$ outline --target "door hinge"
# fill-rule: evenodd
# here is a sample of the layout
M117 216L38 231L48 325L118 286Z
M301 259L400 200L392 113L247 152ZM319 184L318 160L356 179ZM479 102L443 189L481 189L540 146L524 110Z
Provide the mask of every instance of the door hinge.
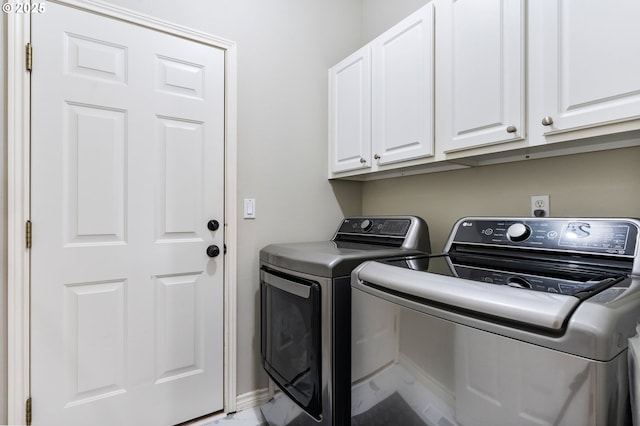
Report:
M32 58L33 60L32 53L32 47L31 43L27 43L26 46L25 56L26 60L26 70L28 71L32 71Z
M25 232L26 248L31 248L32 244L32 221L28 220L25 225Z
M31 425L32 417L32 400L30 396L26 401L26 409L25 418L26 426L30 426Z

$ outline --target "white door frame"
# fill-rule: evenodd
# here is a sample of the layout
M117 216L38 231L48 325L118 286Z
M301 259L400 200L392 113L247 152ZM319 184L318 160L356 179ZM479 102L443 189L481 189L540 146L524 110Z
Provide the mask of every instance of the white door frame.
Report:
M29 13L8 13L8 38L7 79L8 83L7 106L8 115L7 182L7 202L8 340L8 424L27 424L26 407L30 392L30 253L26 246L26 224L30 219L30 110L31 104L30 75L26 68L26 44L31 42L30 34L31 26ZM225 242L228 249L225 259L224 278L224 412L236 411L236 281L237 247L236 193L237 185L236 118L236 43L142 14L94 0L47 0L55 3L62 4L199 42L225 50ZM37 45L33 48L37 56Z

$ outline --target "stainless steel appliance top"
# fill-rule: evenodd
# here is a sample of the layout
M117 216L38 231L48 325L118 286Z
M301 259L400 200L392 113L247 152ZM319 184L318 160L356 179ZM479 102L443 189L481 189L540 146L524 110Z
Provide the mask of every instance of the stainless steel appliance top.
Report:
M264 247L260 252L261 262L290 270L323 277L333 277L348 276L355 267L366 260L431 252L428 227L424 220L416 216L374 216L372 217L350 217L343 220L331 240L314 242L273 244Z

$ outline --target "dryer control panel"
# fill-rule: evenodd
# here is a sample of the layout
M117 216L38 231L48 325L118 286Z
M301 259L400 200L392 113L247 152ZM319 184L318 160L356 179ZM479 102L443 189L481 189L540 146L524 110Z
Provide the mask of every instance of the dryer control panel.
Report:
M412 222L410 218L366 218L346 218L341 225L338 231L339 233L366 234L396 236L404 237L407 233Z
M336 242L359 244L369 244L414 250L418 250L427 253L431 251L430 246L428 226L422 218L415 216L372 216L370 217L348 217L343 220L332 240Z
M554 218L464 218L457 222L447 244L448 248L455 243L491 246L500 246L550 250L570 252L579 252L634 257L636 253L640 222L635 219L576 219Z

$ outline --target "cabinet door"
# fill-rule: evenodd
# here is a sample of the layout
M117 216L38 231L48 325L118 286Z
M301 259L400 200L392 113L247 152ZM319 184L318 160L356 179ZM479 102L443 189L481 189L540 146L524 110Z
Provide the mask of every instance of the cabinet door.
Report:
M432 4L428 4L381 35L372 42L372 87L373 145L374 157L379 165L433 155L433 64L434 16Z
M329 69L329 157L330 173L335 173L370 167L371 163L371 63L369 46L365 46Z
M597 1L593 0L555 0L544 2L543 20L541 24L543 36L544 108L543 116L537 118L535 125L546 125L546 132L553 132L591 126L640 116L640 24L640 2L636 0ZM542 123L543 117L548 118Z
M438 127L438 142L442 143L443 151L447 152L523 139L525 135L525 108L524 9L522 0L443 0L437 3L436 37L437 91L436 112Z

